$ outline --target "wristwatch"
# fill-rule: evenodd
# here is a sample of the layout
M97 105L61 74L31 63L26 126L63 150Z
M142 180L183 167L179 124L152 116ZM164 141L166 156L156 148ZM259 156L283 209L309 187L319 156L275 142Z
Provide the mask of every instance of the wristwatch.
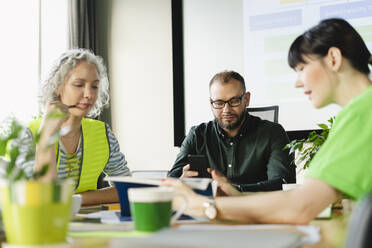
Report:
M214 199L209 199L203 203L204 211L205 216L210 220L215 220L217 216L217 210L216 205Z

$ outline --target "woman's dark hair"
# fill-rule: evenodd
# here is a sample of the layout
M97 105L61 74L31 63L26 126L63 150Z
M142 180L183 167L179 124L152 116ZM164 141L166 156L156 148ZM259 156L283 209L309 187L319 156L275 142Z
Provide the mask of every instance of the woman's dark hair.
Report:
M336 18L322 20L318 25L311 28L295 39L290 48L288 55L288 63L291 68L295 68L298 63L305 63L303 56L308 55L313 55L323 57L327 55L330 47L337 47L341 52L343 57L347 58L355 69L367 75L371 72L367 64L372 64L371 54L363 40L354 28L345 20Z

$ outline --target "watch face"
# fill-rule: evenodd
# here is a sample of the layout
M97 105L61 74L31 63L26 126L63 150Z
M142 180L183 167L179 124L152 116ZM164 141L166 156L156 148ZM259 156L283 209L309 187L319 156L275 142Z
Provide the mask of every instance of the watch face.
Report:
M217 214L217 210L216 209L213 205L209 205L205 210L205 214L208 218L212 220L216 218Z

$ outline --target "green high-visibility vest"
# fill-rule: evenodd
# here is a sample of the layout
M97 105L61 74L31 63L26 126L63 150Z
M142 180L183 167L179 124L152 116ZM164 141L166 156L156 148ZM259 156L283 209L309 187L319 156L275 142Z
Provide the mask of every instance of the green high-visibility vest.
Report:
M80 171L79 179L74 193L78 193L97 189L97 182L100 175L108 162L110 151L106 127L105 123L101 121L86 118L82 118L82 153ZM35 136L40 127L41 119L38 119L30 122L29 127L34 136ZM56 153L57 170L60 162L60 149L59 144L57 141L55 145Z

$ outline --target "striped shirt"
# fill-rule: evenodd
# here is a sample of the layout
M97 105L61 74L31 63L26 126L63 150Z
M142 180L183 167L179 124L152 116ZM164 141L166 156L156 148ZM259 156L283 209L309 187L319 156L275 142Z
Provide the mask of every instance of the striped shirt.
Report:
M130 176L131 173L127 165L124 154L120 151L120 147L117 139L112 131L106 123L108 141L110 148L110 152L109 159L103 171L105 175L112 176ZM58 169L58 178L61 179L72 178L76 185L79 178L79 174L81 163L80 163L83 153L81 142L81 136L76 153L67 153L61 142L59 142L60 146L60 163ZM34 161L25 162L24 158L17 161L17 165L22 166L28 176L32 175L34 167ZM32 135L29 130L24 136L23 142L25 149L20 152L25 152L32 144Z

